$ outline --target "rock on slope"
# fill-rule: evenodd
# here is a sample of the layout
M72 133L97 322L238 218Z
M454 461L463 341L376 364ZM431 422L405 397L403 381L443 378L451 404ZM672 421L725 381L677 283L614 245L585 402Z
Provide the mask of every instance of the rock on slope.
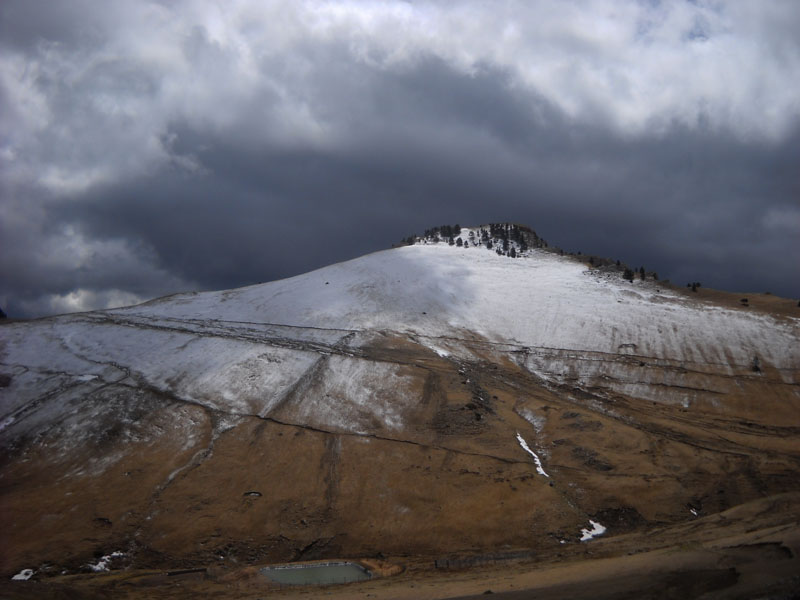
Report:
M2 571L10 576L26 567L46 572L127 565L177 567L223 561L249 563L377 553L429 555L526 549L543 554L580 541L599 522L609 535L659 524L681 522L762 496L798 489L800 414L798 320L702 302L653 281L627 281L537 248L512 259L482 247L424 243L377 253L286 280L229 291L176 295L129 308L56 317L0 326L0 509L4 515Z

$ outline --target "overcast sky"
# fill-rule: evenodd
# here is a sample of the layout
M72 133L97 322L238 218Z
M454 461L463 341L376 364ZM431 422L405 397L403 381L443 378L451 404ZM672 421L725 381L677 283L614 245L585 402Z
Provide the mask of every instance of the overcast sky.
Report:
M794 0L704 0L370 1L213 1L3 0L0 4L0 306L13 318L123 305L179 291L228 288L290 276L379 249L437 224L512 221L528 224L553 245L642 265L677 283L693 281L724 289L800 297L800 3Z

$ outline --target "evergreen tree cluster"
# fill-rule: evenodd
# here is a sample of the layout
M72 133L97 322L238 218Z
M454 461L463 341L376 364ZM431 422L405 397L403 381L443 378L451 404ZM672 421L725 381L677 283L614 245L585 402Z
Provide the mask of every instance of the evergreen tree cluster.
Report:
M531 229L525 226L507 223L490 223L488 232L482 228L482 231L488 239L487 247L491 248L494 245L500 245L497 249L498 254L511 254L512 243L516 246L515 253L524 253L530 248L546 248L548 244Z
M461 228L459 224L453 225L443 225L429 229L426 229L424 233L424 237L433 241L446 240L449 242L460 234Z
M509 256L513 258L524 255L531 248L546 248L548 244L531 229L525 226L509 223L493 223L470 231L468 237L461 237L461 228L459 224L453 225L443 225L424 230L424 236L410 236L402 240L403 244L410 245L420 242L426 243L431 242L435 243L443 241L459 247L482 246L494 251L499 255Z
M622 273L622 278L632 283L637 277L644 282L649 278L655 281L659 280L657 272L648 272L643 265L637 269L633 269L619 260L614 260L593 255L588 255L588 259L583 259L592 267L601 271ZM580 252L572 255L582 256Z
M642 281L646 281L649 274L655 282L658 280L658 276L657 272L647 273L643 265L637 270L633 270L618 260L616 262L616 268L619 270L623 270L623 278L631 282L632 282L637 275Z
M517 248L521 254L528 250L528 242L522 234L519 226L513 224L503 223L505 224L489 223L489 229L481 228L481 236L486 242L487 248L492 249L493 247L498 255L505 255L514 258L518 255Z
M501 224L491 223L489 226L489 231L485 233L488 238L501 240L504 252L509 252L509 242L515 242L522 253L528 249L528 241L524 232L530 235L534 240L538 240L538 236L529 228L507 223ZM482 228L482 232L487 231Z

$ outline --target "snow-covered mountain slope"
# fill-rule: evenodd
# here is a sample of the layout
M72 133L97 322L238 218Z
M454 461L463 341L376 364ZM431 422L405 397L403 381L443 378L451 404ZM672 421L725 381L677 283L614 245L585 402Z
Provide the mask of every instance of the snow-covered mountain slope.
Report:
M527 257L511 259L480 247L460 248L441 243L409 246L377 253L285 280L229 291L175 296L117 312L136 316L225 320L349 330L385 330L429 336L457 336L464 331L484 336L487 340L525 346L611 353L625 352L655 358L750 366L754 356L778 368L792 368L800 364L800 348L797 344L800 318L789 322L693 302L659 287L658 282L634 280L631 284L617 276L596 272L571 259L536 249Z
M511 259L472 241L468 247L425 242L373 254L285 280L226 291L175 295L128 308L6 324L0 327L0 439L4 510L18 521L0 542L17 549L5 565L18 571L36 557L110 555L124 545L141 557L152 551L191 562L205 560L229 546L281 560L298 556L375 551L434 553L466 548L523 547L579 537L590 517L615 531L602 517L620 511L630 523L681 519L704 506L709 510L788 487L800 459L790 440L800 429L800 320L700 302L654 281L626 281L616 272L599 270L540 248L517 248L522 257ZM476 524L474 514L502 504L507 509ZM98 534L94 519L115 524ZM180 521L187 505L199 519ZM49 538L49 550L29 532ZM75 520L76 510L93 516Z
M460 341L486 340L502 350L515 350L527 369L555 383L574 378L587 385L601 375L609 385L655 399L663 385L693 377L685 371L749 372L756 358L762 370L773 368L783 382L795 383L800 363L800 319L788 320L713 306L682 297L652 281L629 282L616 275L594 271L570 258L535 249L522 258L503 257L482 247L462 248L441 243L408 246L376 253L285 280L228 291L176 295L129 308L45 320L3 328L3 346L7 364L49 373L46 385L35 377L29 391L21 387L4 402L5 426L41 392L41 385L58 387L60 377L72 377L71 384L88 388L132 374L151 386L216 409L266 416L318 360L318 351L330 346L357 347L369 331L409 335L438 353L469 357ZM367 374L357 369L346 378L363 391L374 387L370 380L389 381L397 376L393 366L372 366ZM658 374L658 389L627 376L633 363L640 372L642 360L651 366L672 366L684 372ZM361 411L373 411L388 426L399 421L373 403L361 401ZM346 426L341 407L329 417ZM330 373L345 373L349 368L342 362ZM33 376L30 372L14 381ZM319 405L312 412L323 414Z

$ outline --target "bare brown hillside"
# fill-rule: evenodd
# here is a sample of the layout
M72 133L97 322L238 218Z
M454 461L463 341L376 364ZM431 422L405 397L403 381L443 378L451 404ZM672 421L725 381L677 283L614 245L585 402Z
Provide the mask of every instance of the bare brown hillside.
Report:
M142 568L175 568L222 564L229 566L330 557L388 555L427 556L523 549L546 555L576 544L590 517L608 527L607 537L687 522L757 499L798 489L800 419L795 388L770 377L702 375L731 389L713 392L722 401L699 410L608 394L606 390L546 386L506 355L481 343L473 347L480 360L472 363L449 361L404 339L377 338L358 360L392 362L410 373L418 401L406 431L355 435L299 422L290 404L271 418L241 417L214 437L215 412L140 390L106 388L99 400L137 403L143 414L133 427L163 429L164 435L117 447L119 425L112 419L92 424L102 435L65 456L48 457L49 437L6 454L3 459L4 571L10 574L31 565L49 565L48 572L79 571L95 557L123 550L118 566ZM536 443L549 477L539 475L531 458L512 440L517 432ZM175 418L191 420L197 432L190 447L168 432ZM114 466L98 473L93 468L106 452L126 453ZM520 415L545 416L539 430ZM746 398L760 399L748 408ZM651 366L650 379L659 377Z

